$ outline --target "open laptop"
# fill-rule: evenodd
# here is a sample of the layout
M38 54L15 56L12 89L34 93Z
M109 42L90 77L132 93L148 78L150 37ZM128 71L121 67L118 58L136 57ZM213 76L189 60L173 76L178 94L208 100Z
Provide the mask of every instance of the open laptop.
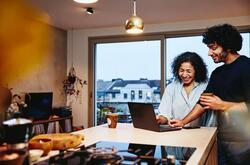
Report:
M128 102L129 110L131 115L133 126L136 128L144 129L154 131L161 132L168 131L172 131L179 130L182 128L171 127L168 125L160 125L157 123L156 116L155 114L153 105L149 103L142 103Z

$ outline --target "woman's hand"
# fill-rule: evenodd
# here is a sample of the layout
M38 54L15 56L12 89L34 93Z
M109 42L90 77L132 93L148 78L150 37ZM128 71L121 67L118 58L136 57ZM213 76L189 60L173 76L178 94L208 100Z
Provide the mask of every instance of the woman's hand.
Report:
M157 115L159 116L156 116L157 123L160 124L166 124L168 121L169 120L165 117L161 115Z
M181 120L175 119L171 119L173 120L170 120L168 124L172 127L183 127L184 125L183 121Z

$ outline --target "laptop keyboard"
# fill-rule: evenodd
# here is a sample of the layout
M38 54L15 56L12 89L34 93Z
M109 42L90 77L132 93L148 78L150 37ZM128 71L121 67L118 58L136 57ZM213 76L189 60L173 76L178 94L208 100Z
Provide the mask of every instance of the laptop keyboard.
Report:
M166 124L159 125L160 128L174 128Z

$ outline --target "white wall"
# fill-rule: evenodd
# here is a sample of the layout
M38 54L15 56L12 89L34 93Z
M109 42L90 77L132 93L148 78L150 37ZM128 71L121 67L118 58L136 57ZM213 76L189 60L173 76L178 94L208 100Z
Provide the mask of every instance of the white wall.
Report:
M72 30L68 32L68 42L67 65L67 69L71 68L72 58L72 51L73 53L73 61L76 72L79 77L84 80L88 80L88 37L99 36L121 35L125 35L126 33L123 25L119 27L108 28L88 29L73 30L73 37L72 36ZM236 17L220 19L212 20L202 20L181 22L161 24L153 24L149 25L145 24L145 28L144 33L161 32L197 29L203 29L211 26L216 24L229 23L235 26L250 26L250 16L246 16L244 17ZM73 112L73 125L84 125L85 129L88 125L88 87L84 85L83 89L82 100L75 103L72 108ZM72 39L73 38L73 45L72 47ZM73 51L72 49L73 46Z

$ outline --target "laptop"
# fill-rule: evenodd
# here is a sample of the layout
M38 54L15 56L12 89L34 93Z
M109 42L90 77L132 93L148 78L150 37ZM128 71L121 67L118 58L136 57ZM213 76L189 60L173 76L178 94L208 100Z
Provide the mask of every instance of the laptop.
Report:
M157 123L156 116L155 114L153 105L149 103L142 103L128 102L129 110L131 115L133 126L136 128L144 129L154 131L160 132L171 131L179 130L182 128L178 127L171 127L168 125L160 125Z

